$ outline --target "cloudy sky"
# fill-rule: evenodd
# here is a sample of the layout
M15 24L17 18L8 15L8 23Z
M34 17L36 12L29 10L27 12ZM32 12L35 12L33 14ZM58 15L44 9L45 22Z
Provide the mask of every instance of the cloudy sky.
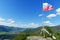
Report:
M60 15L60 0L48 0L50 1L46 0L0 0L0 25L12 26L17 27L30 28L34 28L38 27L42 25L42 15L44 18L44 24L47 25L59 25L60 24L59 20L60 22L60 17L59 19ZM53 10L49 11L43 11L42 8L43 7L43 3L45 3L49 4L53 6Z

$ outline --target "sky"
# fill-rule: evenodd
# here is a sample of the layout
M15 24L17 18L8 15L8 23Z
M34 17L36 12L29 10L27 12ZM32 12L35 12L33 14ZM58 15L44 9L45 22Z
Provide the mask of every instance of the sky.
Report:
M22 28L20 27L25 28L34 28L38 27L42 25L42 17L44 17L44 21L43 21L45 25L60 25L59 20L60 22L60 17L59 19L60 15L60 0L0 0L0 25L10 26L11 28L11 26L16 27L18 27ZM44 11L42 10L43 6L43 3L47 3L52 5L53 6L53 10L48 11Z

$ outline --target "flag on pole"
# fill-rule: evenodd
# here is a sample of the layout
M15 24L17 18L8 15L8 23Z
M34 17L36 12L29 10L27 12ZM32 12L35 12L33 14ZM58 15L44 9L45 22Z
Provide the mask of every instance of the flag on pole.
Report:
M47 3L43 3L43 11L53 10L53 6L52 5Z

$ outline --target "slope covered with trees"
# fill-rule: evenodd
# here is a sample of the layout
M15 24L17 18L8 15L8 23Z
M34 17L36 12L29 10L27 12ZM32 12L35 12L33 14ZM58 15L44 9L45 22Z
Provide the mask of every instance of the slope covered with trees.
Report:
M12 39L15 40L26 40L28 36L41 36L43 35L39 33L41 33L41 28L43 27L39 27L34 29L29 29L22 32ZM45 26L45 29L49 31L50 33L56 37L56 40L60 40L60 31L59 30L57 31L58 30L54 27ZM46 33L45 32L46 37L52 37ZM58 27L57 25L56 27Z

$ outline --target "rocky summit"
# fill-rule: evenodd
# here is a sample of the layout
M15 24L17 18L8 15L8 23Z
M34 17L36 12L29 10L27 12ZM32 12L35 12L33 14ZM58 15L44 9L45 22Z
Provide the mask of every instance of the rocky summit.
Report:
M31 36L27 37L27 40L53 40L53 39L49 37L45 38L40 36Z

